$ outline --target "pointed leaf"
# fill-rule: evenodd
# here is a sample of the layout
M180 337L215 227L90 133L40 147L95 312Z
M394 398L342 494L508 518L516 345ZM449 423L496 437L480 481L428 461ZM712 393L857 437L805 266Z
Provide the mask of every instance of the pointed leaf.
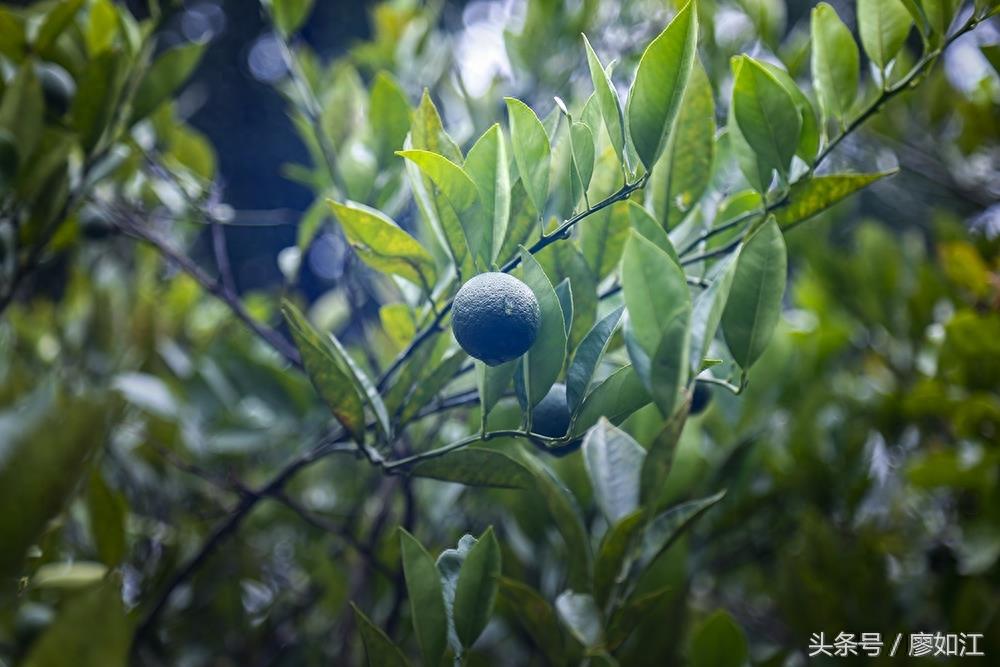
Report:
M374 150L379 164L385 167L389 165L396 150L402 149L411 125L411 116L409 102L405 93L395 79L386 72L379 72L375 77L372 85L369 106L369 118L371 126L371 135L374 141Z
M193 72L199 61L206 45L199 43L189 43L173 47L163 52L146 72L134 96L129 124L133 124L149 115L174 94Z
M696 296L693 303L691 322L691 352L690 359L691 371L696 374L701 367L703 360L708 356L710 346L718 329L732 286L737 264L737 254L733 253L715 265L709 279L711 283L709 287Z
M512 150L521 179L528 196L538 216L543 216L548 195L551 146L545 128L532 109L518 99L505 98L508 111Z
M690 654L691 658L691 667L741 667L749 661L749 650L747 637L741 628L725 610L718 610L705 619L693 632Z
M498 588L501 569L501 553L491 526L484 533L469 551L461 568L456 585L454 604L454 620L456 633L460 641L465 648L471 647L486 626L492 614Z
M779 319L786 280L787 260L784 240L776 221L771 217L744 243L738 258L734 280L722 318L723 333L735 361L744 369L748 369L764 351Z
M298 30L311 12L313 7L313 0L267 0L275 26L282 35L287 38Z
M772 74L754 59L744 56L735 60L733 99L734 114L742 134L756 154L763 169L769 172L773 169L787 176L791 161L798 147L802 121L798 110L791 96Z
M447 618L440 575L435 565L435 561L418 540L404 529L400 528L400 547L405 580L410 604L411 619L425 665L440 665L447 646Z
M556 609L561 620L577 640L585 647L589 649L600 647L604 642L602 615L596 603L591 595L567 590L558 596L556 603Z
M698 24L695 3L690 1L648 46L641 57L627 104L628 124L632 142L639 157L647 169L651 169L665 145L682 100L695 58Z
M653 243L670 256L675 263L680 265L680 260L667 231L650 213L637 202L630 199L625 205L632 229Z
M570 134L573 170L575 190L580 195L574 197L574 207L578 204L580 199L589 187L593 174L595 158L595 138L591 130L586 124L579 122L573 122L570 127Z
M434 260L418 241L403 230L392 220L379 210L351 201L340 203L328 200L330 208L340 222L346 238L362 260L376 270L401 277L424 289L428 294L436 281Z
M646 451L631 436L612 425L605 419L601 419L585 436L582 447L586 469L592 486L596 503L611 525L638 509L640 474Z
M820 140L819 121L812 103L786 71L772 63L761 61L760 63L784 88L792 98L802 120L802 127L796 153L799 157L809 165L813 164L819 150Z
M624 160L625 135L624 130L625 125L623 112L619 96L607 70L602 65L585 34L583 38L585 46L591 78L595 89L596 98L604 124L610 138L616 157L620 160Z
M478 448L474 446L457 450L440 457L427 459L414 465L409 474L415 477L429 478L472 486L512 489L527 489L532 487L532 475L522 464L503 453L492 449Z
M126 550L125 522L127 515L127 505L124 496L109 488L100 474L95 470L91 475L88 487L87 504L90 530L101 561L109 567L115 567L122 561Z
M590 330L577 348L572 363L567 372L567 400L571 413L575 413L580 408L593 380L611 337L618 326L624 312L624 305L607 315Z
M509 178L509 165L503 136L499 124L494 124L479 139L469 151L465 164L465 169L477 186L484 211L484 218L488 226L486 234L490 242L489 259L491 263L496 260L507 234L508 223L510 218L511 190Z
M602 417L606 417L612 424L618 424L631 414L649 403L650 396L632 365L625 365L600 382L587 394L579 408L571 430L572 436L582 435Z
M607 603L616 586L624 582L624 577L634 556L633 552L644 527L645 510L638 510L611 525L603 537L595 564L594 581L594 596L601 608L607 608Z
M546 395L562 369L565 360L567 339L563 313L558 298L552 285L538 261L523 246L521 252L523 271L522 279L532 290L539 304L541 317L540 325L536 341L522 359L522 364L527 363L530 370L529 377L530 386L528 394L532 406L536 405ZM523 386L520 395L524 405ZM521 374L515 374L516 381Z
M775 211L775 217L781 229L786 230L818 214L854 193L881 179L895 174L898 170L891 170L867 174L835 174L816 176L797 182L790 187L788 198L790 203Z
M533 588L516 580L500 577L500 598L510 610L510 615L518 621L550 663L554 665L566 665L566 658L563 637L555 611L546 599Z
M842 123L857 97L860 69L858 48L850 31L840 19L833 6L822 2L812 10L811 23L812 67L813 84L818 96L823 119L834 119Z
M651 521L644 535L642 547L642 553L639 563L639 570L644 569L666 550L702 515L712 507L723 499L726 491L721 491L711 496L686 502L671 508L659 515Z
M677 117L676 124L665 149L653 169L647 189L653 211L666 229L672 229L702 197L711 179L715 148L716 121L712 86L702 66L696 59Z
M862 45L867 55L880 69L885 70L902 47L913 24L913 20L905 6L898 0L857 0L858 24Z

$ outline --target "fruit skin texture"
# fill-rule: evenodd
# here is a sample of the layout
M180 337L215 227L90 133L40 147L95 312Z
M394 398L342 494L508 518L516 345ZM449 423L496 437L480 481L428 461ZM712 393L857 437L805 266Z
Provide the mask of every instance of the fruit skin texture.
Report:
M532 412L532 432L548 437L557 438L565 436L569 428L571 416L567 400L565 384L555 383L544 398L536 405ZM567 443L553 447L539 445L542 450L554 456L561 457L578 450L582 442L581 437Z
M49 63L45 63L37 66L37 73L41 86L46 107L49 112L56 117L62 117L68 112L72 100L76 92L76 84L68 72L62 67Z
M704 383L696 382L693 393L690 411L690 415L696 415L702 413L708 406L712 398L712 392L708 385Z
M454 334L461 347L471 356L491 366L496 366L521 356L532 346L537 336L540 324L540 311L538 302L530 288L523 282L505 273L491 272L474 276L460 288L453 302L452 323Z

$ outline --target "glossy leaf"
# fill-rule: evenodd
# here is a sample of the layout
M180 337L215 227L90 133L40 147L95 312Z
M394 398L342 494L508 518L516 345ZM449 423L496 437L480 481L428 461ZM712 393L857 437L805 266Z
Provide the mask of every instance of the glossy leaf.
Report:
M556 609L560 619L580 643L587 648L596 648L604 644L603 625L602 615L592 595L566 590L556 598Z
M481 362L476 361L477 383L480 399L480 408L487 416L503 396L504 392L509 388L512 380L520 365L519 360L513 360L497 366L490 366Z
M364 398L340 360L329 338L323 337L294 305L286 301L283 308L284 316L301 355L303 364L314 386L333 414L357 443L363 444L365 440Z
M580 237L581 251L592 271L597 275L598 279L602 279L611 273L619 263L630 228L629 214L625 203L619 202L590 215L581 226Z
M487 224L490 247L487 257L490 263L495 261L506 238L511 207L511 190L509 178L509 167L504 138L499 124L493 124L479 139L469 151L465 163L465 169L477 186L484 211L484 220Z
M504 453L492 449L478 448L474 446L457 450L440 457L427 459L414 465L409 474L415 477L429 478L472 486L512 489L526 489L532 487L532 475L522 464Z
M582 254L572 242L560 242L551 245L536 256L553 283L568 279L572 291L573 309L571 313L564 308L564 316L572 316L572 325L569 332L569 349L574 349L595 321L598 307L597 279Z
M567 400L571 413L575 413L582 404L592 382L612 335L617 329L624 312L623 306L616 309L603 318L588 332L576 349L572 362L567 371Z
M640 60L630 92L626 112L632 142L639 157L648 170L652 168L666 143L682 100L695 59L698 24L695 2L689 2L674 18L670 23L646 48Z
M634 230L668 254L675 263L680 265L680 260L667 231L650 213L637 202L630 199L625 205L631 226Z
M538 216L543 216L548 195L551 152L549 139L544 127L533 110L521 101L511 97L505 98L508 112L512 151L525 190Z
M813 85L817 93L824 123L828 118L843 122L857 97L860 69L858 48L850 31L840 19L833 7L822 1L812 10L811 23L812 67Z
M380 272L399 276L424 289L425 293L429 293L436 280L434 260L421 244L380 211L355 202L340 203L328 200L329 207L340 223L348 242L364 262Z
M351 603L357 623L359 633L363 643L368 667L407 667L409 663L402 651L391 641L382 629L377 626L355 605Z
M591 130L586 124L579 122L573 122L570 126L569 135L570 133L573 173L573 200L574 206L578 205L580 200L587 191L593 174L595 157L595 138Z
M885 70L904 44L913 24L913 20L905 6L898 0L857 0L858 28L863 48L869 57L880 69Z
M896 170L866 174L835 174L816 176L796 183L789 189L789 204L776 210L774 215L779 225L784 231L818 214L854 193L881 179L895 174Z
M791 96L772 74L754 59L744 56L734 60L733 111L741 133L756 154L759 164L767 173L774 169L783 176L787 176L791 161L798 147L802 121L799 111Z
M685 392L682 405L671 414L648 446L640 475L640 503L650 514L659 511L662 507L666 486L684 426L689 413L689 392Z
M559 302L561 311L563 315L564 329L568 337L574 315L574 303L572 290L569 278L565 278L554 287Z
M785 243L781 232L772 216L744 244L738 257L733 284L722 318L722 327L726 341L735 361L744 369L748 369L764 351L779 319L786 280L787 262Z
M32 645L28 654L20 664L24 667L56 667L67 664L67 656L72 656L71 662L74 667L125 667L129 662L129 651L132 639L130 626L121 597L120 585L112 579L68 599L53 622Z
M692 373L696 374L700 368L703 360L708 356L710 347L717 331L726 305L736 272L737 254L733 253L715 265L709 278L711 284L694 298L691 319L691 345L690 366Z
M665 511L651 521L644 535L639 565L640 569L644 569L666 550L701 516L725 497L725 490L714 495L680 504Z
M441 192L457 216L463 230L467 245L475 258L484 266L488 265L487 255L492 244L492 234L483 223L483 211L476 184L462 167L441 155L424 150L408 149L396 153L417 165L421 170Z
M819 151L820 141L819 122L813 104L788 73L773 63L760 61L761 65L782 85L792 98L802 120L802 125L796 153L806 163L812 165Z
M622 285L628 316L625 329L628 352L637 373L656 404L665 416L671 415L679 399L680 389L686 379L689 349L691 301L684 273L668 254L640 235L633 233L627 242L622 263Z
M447 633L448 625L440 576L434 560L418 540L405 530L400 528L400 546L404 575L409 599L412 624L425 664L430 665L439 665L447 647Z
M604 608L616 585L622 583L632 561L634 549L641 535L644 524L645 512L641 509L620 519L609 527L602 540L595 563L594 574L594 595L599 604Z
M583 38L592 82L594 86L597 103L600 109L601 115L616 156L620 160L624 160L625 150L625 123L620 98L607 70L602 65L585 34Z
M561 372L565 358L567 338L562 310L558 298L552 285L538 261L522 247L521 252L523 272L522 279L532 290L539 304L541 316L540 326L535 343L522 358L522 364L529 364L529 385L527 395L532 406L536 405L547 393ZM515 374L515 387L520 387L518 394L523 406L526 402L523 381L523 374Z
M676 123L664 151L654 167L647 188L649 201L656 216L666 229L670 229L680 221L702 197L711 179L715 150L715 137L716 131L714 98L711 84L701 64L696 60L677 116Z
M725 610L718 610L709 616L695 628L692 638L690 653L692 667L743 667L749 660L749 649L747 637L741 628Z
M571 430L573 436L582 435L602 417L606 417L613 424L619 423L628 416L650 402L650 396L632 365L626 365L617 370L593 387L584 399L578 411Z
M144 119L171 97L190 76L200 60L206 44L196 43L189 43L173 47L163 52L149 68L138 87L133 100L131 117L131 124Z
M486 626L492 614L498 588L501 569L501 555L498 543L491 527L487 529L477 542L469 551L461 568L456 585L454 604L454 623L457 636L464 647L471 647Z
M638 509L640 474L646 451L631 436L612 425L606 419L602 419L586 433L582 447L584 461L596 503L610 524L614 524Z

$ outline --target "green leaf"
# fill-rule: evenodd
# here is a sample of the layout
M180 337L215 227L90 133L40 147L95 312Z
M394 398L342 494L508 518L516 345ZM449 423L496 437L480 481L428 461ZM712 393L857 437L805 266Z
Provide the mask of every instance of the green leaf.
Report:
M768 62L760 61L761 65L782 85L792 98L802 120L802 126L796 154L809 165L813 164L818 153L820 143L819 122L813 104L788 73L776 65Z
M589 539L580 510L572 494L547 466L532 456L524 456L520 461L533 475L533 488L543 501L555 526L563 538L566 548L568 576L568 585L576 589L583 590L589 586L592 562L592 553Z
M647 188L649 203L664 228L670 229L680 222L683 218L702 197L711 179L715 149L716 122L712 86L701 64L696 60L679 110L674 128L663 154L654 166Z
M709 278L711 285L696 296L693 303L691 321L691 344L690 367L694 375L700 370L703 360L708 356L710 347L719 326L735 276L737 263L735 253L718 262L713 268Z
M773 179L773 172L767 169L759 159L756 153L743 135L735 116L735 107L731 103L728 113L726 135L729 145L730 152L734 155L739 169L746 179L747 183L758 193L766 193Z
M801 180L792 185L788 195L789 203L775 211L774 216L781 229L786 230L818 214L854 193L881 179L895 174L898 170L894 170L865 174L835 174L811 177L805 180Z
M504 577L500 577L500 599L510 610L510 615L517 620L546 658L553 665L566 665L566 658L562 631L554 609L535 589L518 581Z
M408 667L409 663L402 651L397 647L381 629L376 626L352 601L351 606L354 612L360 635L366 652L366 664L370 667Z
M637 201L629 200L625 205L632 228L646 239L650 241L669 255L676 264L680 265L680 260L676 251L665 228L643 207Z
M623 305L607 315L588 332L576 349L573 360L567 371L567 400L571 413L575 414L581 406L613 334L618 327L624 311Z
M572 122L569 132L571 146L573 173L573 206L577 206L589 187L593 174L595 158L595 138L591 130L586 124L579 122Z
M603 621L601 613L592 595L566 590L556 598L556 607L559 617L576 639L588 649L593 649L602 646L604 642Z
M34 45L35 51L40 54L49 55L57 39L69 26L83 5L83 0L63 0L48 12L38 31Z
M857 0L857 18L862 46L869 57L881 70L885 70L904 44L913 24L913 20L905 6L898 0Z
M532 475L522 464L504 453L491 449L470 447L454 451L442 456L425 460L414 465L409 474L413 476L458 483L468 486L488 487L510 489L527 489L532 487Z
M630 436L602 418L585 436L582 447L585 465L596 503L611 525L638 510L640 474L646 451Z
M395 151L403 148L405 139L411 127L411 115L407 96L396 81L389 73L382 71L376 75L372 84L369 107L369 117L376 156L380 165L387 167L392 160Z
M623 582L633 558L633 552L644 527L645 510L639 510L622 518L610 526L603 538L598 553L594 570L594 590L595 598L602 608L606 608L608 602L616 586Z
M726 611L720 609L709 616L694 630L690 649L691 667L743 667L749 660L749 650L747 637L741 628Z
M651 513L661 510L666 485L678 445L689 411L688 393L684 404L669 417L648 447L640 476L640 503Z
M570 242L560 242L551 245L536 256L553 283L568 279L572 289L573 309L571 313L564 308L564 315L568 316L572 315L572 324L569 334L569 349L575 348L584 335L595 322L598 308L597 281L596 277L576 245Z
M490 366L482 362L476 361L477 383L480 399L480 406L484 416L488 415L503 396L509 386L519 366L519 360L513 360L497 366Z
M617 158L624 163L625 157L625 127L624 116L619 96L607 70L602 66L587 37L583 36L590 74L595 90L596 98L604 124L609 136Z
M996 73L1000 76L1000 44L995 44L991 45L984 45L979 48L993 68Z
M650 522L644 535L638 569L643 570L665 551L701 516L725 497L725 490L713 495L680 504L667 510L659 515Z
M314 386L333 414L358 444L365 444L365 432L364 397L344 367L329 337L323 337L294 305L287 301L283 302L283 313L302 358L303 365Z
M574 303L572 290L569 278L565 278L555 286L555 290L562 314L563 314L564 326L567 336L572 325L574 314Z
M744 244L739 252L734 280L722 318L722 326L725 339L735 361L744 369L748 369L764 351L779 319L786 281L787 261L785 243L780 230L772 215Z
M27 45L26 32L23 19L14 17L9 9L0 8L0 52L16 62L20 62L23 58Z
M955 17L956 12L963 3L962 0L920 0L921 6L926 15L933 36L932 43L936 46L942 44Z
M400 528L400 546L405 580L410 603L411 619L425 665L440 665L447 646L447 634L448 624L440 576L434 560L418 540L404 529Z
M479 139L469 151L465 163L465 169L477 186L485 214L483 214L489 230L485 233L490 245L486 255L490 264L496 260L506 237L511 209L511 188L509 178L509 164L503 135L499 124L493 124Z
M456 634L465 648L471 647L485 628L492 614L498 588L501 569L501 553L493 530L490 526L469 551L461 568L456 585L454 604L454 621Z
M529 390L525 397L522 372L515 374L515 385L523 407L528 403L524 398L529 398L531 407L536 405L547 393L559 375L565 360L567 339L562 310L557 295L543 269L536 259L522 246L521 253L523 270L522 279L532 290L539 304L541 317L539 331L535 342L522 359L522 364L527 364L529 371Z
M90 532L101 560L106 565L112 567L117 566L122 560L126 551L125 523L127 514L127 505L124 496L111 490L98 472L94 471L91 475L88 489L87 504Z
M148 116L172 96L189 77L197 66L206 44L196 43L189 43L173 47L162 53L150 67L142 79L136 92L133 100L130 124L134 124Z
M449 383L453 380L455 375L468 358L468 357L460 348L444 358L434 370L418 382L411 393L407 397L400 416L401 422L408 422L419 413L420 409L427 405Z
M587 394L578 410L571 429L572 436L576 437L584 433L604 415L612 424L618 424L628 416L650 402L650 396L632 365L627 365L620 368L599 383Z
M18 574L27 551L42 535L48 522L60 513L75 490L91 453L103 443L105 409L98 399L72 399L46 394L32 393L14 408L24 430L20 433L6 434L0 466L0 506L9 509L0 515L0 579L5 580ZM58 423L58 428L52 428L53 419ZM38 417L26 417L27 413Z
M824 125L829 118L843 123L857 96L860 72L860 58L857 45L847 26L841 21L834 8L826 2L822 2L812 10L811 21L812 67L813 85L818 97Z
M641 57L629 95L626 112L632 142L639 157L648 170L652 168L666 143L682 100L695 59L698 25L695 3L690 1L648 46Z
M429 178L425 177L414 163L406 161L406 169L416 201L423 216L460 270L468 268L465 264L469 254L464 232L457 217L444 197ZM423 150L442 155L456 164L463 162L461 151L444 129L439 113L425 88L420 103L413 115L408 148Z
M53 622L32 646L30 651L21 664L25 667L59 667L67 664L67 657L71 656L71 664L75 667L124 667L128 664L129 650L132 638L130 626L121 597L119 584L113 580L107 580L100 585L68 599Z
M786 178L793 157L798 147L802 121L799 111L791 96L772 74L758 62L746 55L734 60L733 111L741 133L756 154L760 165L768 174L773 169Z
M544 127L533 110L521 101L511 97L505 98L508 111L513 156L529 199L539 217L543 216L548 195L551 152L550 142Z
M440 573L448 622L448 642L453 652L457 656L461 655L463 647L459 640L455 630L455 600L457 583L464 563L470 551L478 541L472 535L466 534L461 537L456 549L447 549L440 554L435 564L437 569Z
M275 26L283 37L287 38L299 29L311 13L313 6L313 0L264 0L270 9L273 21Z
M580 227L581 250L591 269L597 276L600 281L612 272L618 264L629 232L630 224L629 213L625 203L618 202L591 215Z
M0 128L8 131L13 135L19 159L23 164L31 157L41 138L44 125L44 101L41 86L35 73L35 68L30 66L19 67L12 81L8 83L0 101Z
M483 223L483 209L476 184L464 169L444 156L424 150L411 149L396 152L401 156L416 164L441 192L457 216L463 230L467 245L472 254L483 267L490 265L488 257L492 243L492 233Z
M640 235L633 233L627 242L622 263L622 281L624 297L629 316L625 329L626 345L634 368L656 404L665 416L671 416L680 398L680 390L686 379L688 362L690 331L691 299L683 271L664 251Z
M328 199L330 209L340 222L348 242L366 264L381 272L399 276L422 288L428 295L436 281L434 259L421 244L380 211L356 202L339 203Z
M633 597L613 615L608 625L608 648L613 650L625 642L639 624L653 613L662 602L677 594L676 588L667 585L645 594Z

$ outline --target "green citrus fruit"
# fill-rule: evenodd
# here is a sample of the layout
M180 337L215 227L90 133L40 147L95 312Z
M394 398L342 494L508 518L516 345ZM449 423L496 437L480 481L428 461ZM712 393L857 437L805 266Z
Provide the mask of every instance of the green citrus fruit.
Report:
M533 345L538 333L540 321L540 309L533 292L525 283L505 273L491 272L478 275L466 282L457 293L453 303L452 320L454 334L462 348L471 356L493 366L515 359L523 354Z
M696 382L693 393L690 411L690 415L696 415L702 413L708 406L712 398L712 391L706 383Z
M37 66L37 74L41 85L46 108L52 116L61 117L67 113L76 91L76 84L68 72L61 66L49 63L44 63Z

